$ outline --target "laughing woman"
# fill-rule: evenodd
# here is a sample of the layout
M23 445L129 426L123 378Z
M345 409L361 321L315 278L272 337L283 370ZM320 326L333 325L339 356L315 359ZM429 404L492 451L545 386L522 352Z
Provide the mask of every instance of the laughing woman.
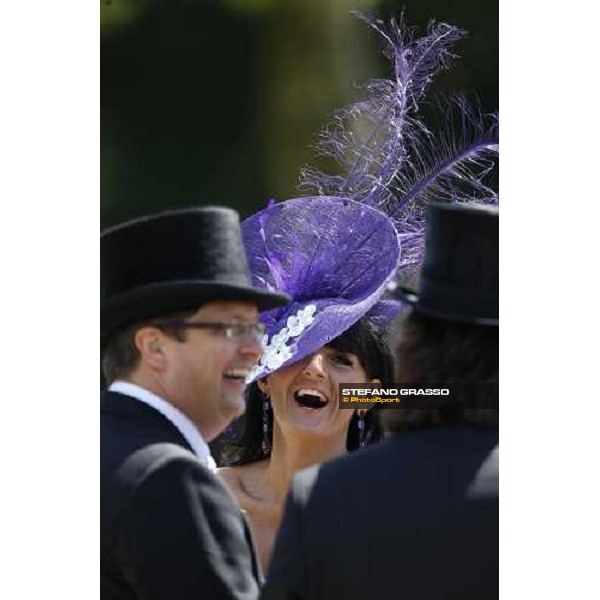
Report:
M241 438L227 447L224 456L227 465L218 472L233 491L250 522L263 567L266 573L289 485L294 472L316 463L329 460L379 439L380 429L373 411L339 407L339 385L365 383L389 385L393 380L393 361L379 324L394 315L398 306L381 300L387 282L395 273L400 253L398 238L393 223L382 213L348 200L319 197L297 199L273 206L243 223L243 231L254 279L267 287L289 290L296 300L288 310L273 311L266 316L267 334L265 354L251 377L244 427Z
M484 114L461 97L430 106L437 121L444 124L440 130L430 131L418 108L431 82L455 55L452 47L466 32L447 24L431 22L424 37L416 37L401 17L387 22L362 16L381 37L391 67L389 78L369 82L365 98L337 112L332 123L319 135L318 154L342 166L342 174L329 175L312 168L303 170L302 187L328 196L307 197L273 205L243 222L244 241L255 286L289 293L295 299L291 306L262 314L267 328L264 356L248 380L256 383L251 387L245 432L239 446L230 447L230 466L220 471L249 517L266 571L289 480L296 469L337 456L360 445L357 437L378 437L370 417L338 407L338 383L380 381L385 386L390 383L385 347L373 323L381 324L396 316L398 308L382 298L387 285L397 272L404 276L417 271L423 251L426 206L430 201L498 203L494 168L498 150L497 116Z

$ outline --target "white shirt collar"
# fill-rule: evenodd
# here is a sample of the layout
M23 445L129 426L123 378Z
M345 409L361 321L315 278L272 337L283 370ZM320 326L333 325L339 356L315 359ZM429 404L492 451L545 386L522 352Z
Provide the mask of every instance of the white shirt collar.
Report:
M191 447L200 461L213 471L216 470L216 464L210 453L209 447L196 427L186 415L174 406L162 398L152 392L133 383L121 380L115 380L107 390L124 394L140 401L158 411L174 425Z

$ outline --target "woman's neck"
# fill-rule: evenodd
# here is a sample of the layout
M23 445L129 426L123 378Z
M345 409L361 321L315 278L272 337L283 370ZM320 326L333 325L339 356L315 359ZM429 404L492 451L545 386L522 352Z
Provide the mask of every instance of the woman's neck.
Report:
M288 435L284 437L276 425L273 435L273 445L270 459L266 469L265 478L274 502L283 504L293 476L296 472L312 465L333 459L346 453L346 435L322 439L306 436L300 436Z

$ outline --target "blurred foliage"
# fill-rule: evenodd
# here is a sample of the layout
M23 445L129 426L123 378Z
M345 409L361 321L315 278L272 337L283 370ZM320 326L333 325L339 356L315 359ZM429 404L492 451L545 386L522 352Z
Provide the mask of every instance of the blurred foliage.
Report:
M146 7L146 3L138 0L101 0L100 11L100 17L101 33L109 33L115 28L132 22L136 20L142 10Z
M378 43L365 24L349 14L353 8L388 16L404 8L408 23L424 28L430 18L449 21L471 32L458 49L463 59L435 82L438 89L476 90L485 108L498 108L498 8L496 2L421 0L407 0L403 3L381 0L101 0L101 227L129 218L170 208L210 204L231 206L247 216L265 204L271 196L281 200L299 195L296 188L301 165L315 162L310 147L319 128L327 122L333 110L361 96L359 86L371 78L386 75L386 62L380 57Z

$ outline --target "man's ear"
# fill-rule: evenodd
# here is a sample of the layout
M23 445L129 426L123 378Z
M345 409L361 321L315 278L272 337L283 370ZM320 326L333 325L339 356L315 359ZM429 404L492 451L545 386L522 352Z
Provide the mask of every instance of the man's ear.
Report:
M142 362L155 370L162 370L166 363L166 357L164 345L164 334L158 328L149 326L139 328L134 337L134 343L140 354Z

